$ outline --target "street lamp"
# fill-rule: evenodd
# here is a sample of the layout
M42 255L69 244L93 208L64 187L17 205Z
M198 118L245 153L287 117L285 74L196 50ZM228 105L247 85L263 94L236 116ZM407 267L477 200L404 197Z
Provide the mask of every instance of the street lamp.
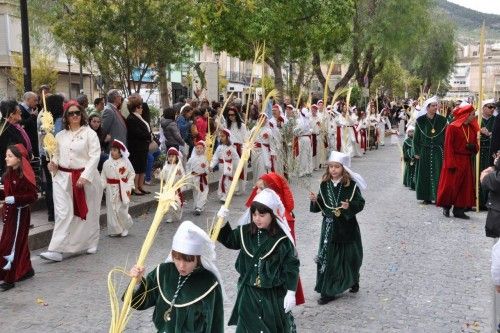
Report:
M215 52L214 55L217 66L216 74L217 82L217 93L216 102L219 102L219 68L219 64L220 54L219 52Z
M71 55L68 54L67 56L68 64L68 88L69 90L68 99L70 99L72 98L71 93Z

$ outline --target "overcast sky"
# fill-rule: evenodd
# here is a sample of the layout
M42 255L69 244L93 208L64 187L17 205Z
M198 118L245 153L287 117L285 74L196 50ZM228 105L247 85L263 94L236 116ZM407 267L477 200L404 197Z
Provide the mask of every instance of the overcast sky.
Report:
M450 2L478 11L490 14L496 14L500 15L500 0L447 0Z

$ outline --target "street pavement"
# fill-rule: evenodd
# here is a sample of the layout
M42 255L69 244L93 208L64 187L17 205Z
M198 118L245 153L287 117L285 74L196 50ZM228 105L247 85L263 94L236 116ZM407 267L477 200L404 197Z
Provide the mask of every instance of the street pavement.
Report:
M368 153L365 157L353 159L352 168L364 176L368 183L368 189L363 192L366 202L365 209L358 215L364 248L359 294L346 293L327 305L317 306L318 295L314 292L315 266L313 259L316 254L320 230L321 215L309 213L308 188L317 191L323 171L316 171L312 177L293 182L292 186L295 198L297 246L301 264L301 276L307 303L293 309L298 332L491 332L493 317L493 289L490 277L490 252L493 241L484 236L485 213L470 213L472 220L464 221L444 217L439 209L433 206L424 206L415 200L415 193L404 188L401 183L399 153L397 146L387 146ZM130 267L135 261L154 214L153 210L136 219L127 238L109 238L103 229L98 254L74 256L59 263L47 263L37 256L44 249L31 253L36 274L33 279L17 284L13 290L0 294L0 332L107 332L109 328L110 310L107 283L108 272L115 267ZM227 295L224 306L226 322L234 305L237 275L233 265L238 252L226 249L217 244L218 264L223 276ZM166 259L178 223L162 223L146 264L148 271ZM191 213L192 202L187 202L183 219L191 220L206 230L220 206L216 193L210 193L208 206L203 216L196 217ZM126 332L154 332L151 318L153 310L134 311ZM229 217L234 223L242 212L246 196L234 197ZM118 291L120 295L125 290L128 280L117 276ZM234 332L234 327L227 327L226 332Z

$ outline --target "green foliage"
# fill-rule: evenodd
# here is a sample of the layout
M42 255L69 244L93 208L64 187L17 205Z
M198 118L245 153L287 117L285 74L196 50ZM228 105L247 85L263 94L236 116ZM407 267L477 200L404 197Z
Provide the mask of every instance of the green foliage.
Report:
M389 59L385 64L381 72L376 75L371 86L371 93L375 95L375 90L383 91L385 95L395 98L404 98L405 94L411 83L414 78L409 72L409 71L402 67L401 62L397 59ZM421 81L417 79L417 83Z
M58 72L55 67L55 59L46 54L35 51L31 53L32 68L31 72L32 78L32 86L36 89L42 85L46 84L52 87L56 86L58 79ZM18 99L24 94L24 85L23 64L21 55L15 55L13 58L13 66L10 71L9 78L10 83L15 86Z
M133 68L142 68L141 75L145 74L147 69L155 67L160 63L167 64L179 63L188 55L189 45L190 18L194 9L191 0L154 1L150 0L113 0L109 1L93 0L59 0L50 2L33 0L31 5L33 14L43 23L50 27L50 31L66 52L76 58L83 64L96 63L108 89L114 86L124 87L127 93L140 90L141 83L136 85L130 79Z
M257 80L256 85L256 87L264 87L265 92L269 92L274 89L275 89L275 84L273 78L270 76L266 75L261 79Z
M282 1L272 0L241 0L232 2L219 0L198 0L197 15L193 21L194 31L194 36L199 46L206 44L216 51L226 51L230 54L244 60L253 59L256 43L266 43L266 62L274 70L275 84L278 90L283 94L283 79L281 71L282 64L286 61L294 61L309 55L313 48L324 47L329 49L343 41L348 32L349 18L352 13L353 0L340 1L332 0L315 1L293 0Z
M452 69L455 62L455 46L454 42L455 38L454 29L453 25L448 20L444 20L434 15L432 22L429 26L428 33L424 36L419 44L419 48L415 51L415 56L411 65L411 72L422 79L425 83L426 89L434 83L447 78Z

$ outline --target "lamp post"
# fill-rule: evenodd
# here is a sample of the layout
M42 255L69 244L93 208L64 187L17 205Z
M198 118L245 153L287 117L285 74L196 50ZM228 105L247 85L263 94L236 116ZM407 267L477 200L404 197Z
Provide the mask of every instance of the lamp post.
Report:
M29 30L27 0L21 0L20 5L22 42L23 62L23 71L24 91L26 92L32 90L31 63L30 53Z
M70 99L72 98L71 89L71 57L68 53L67 57L68 63L68 91L68 99Z
M217 85L217 93L216 102L219 102L219 93L220 95L219 86L219 64L220 54L219 52L215 52L214 55L217 67L216 74L217 81L216 79Z

